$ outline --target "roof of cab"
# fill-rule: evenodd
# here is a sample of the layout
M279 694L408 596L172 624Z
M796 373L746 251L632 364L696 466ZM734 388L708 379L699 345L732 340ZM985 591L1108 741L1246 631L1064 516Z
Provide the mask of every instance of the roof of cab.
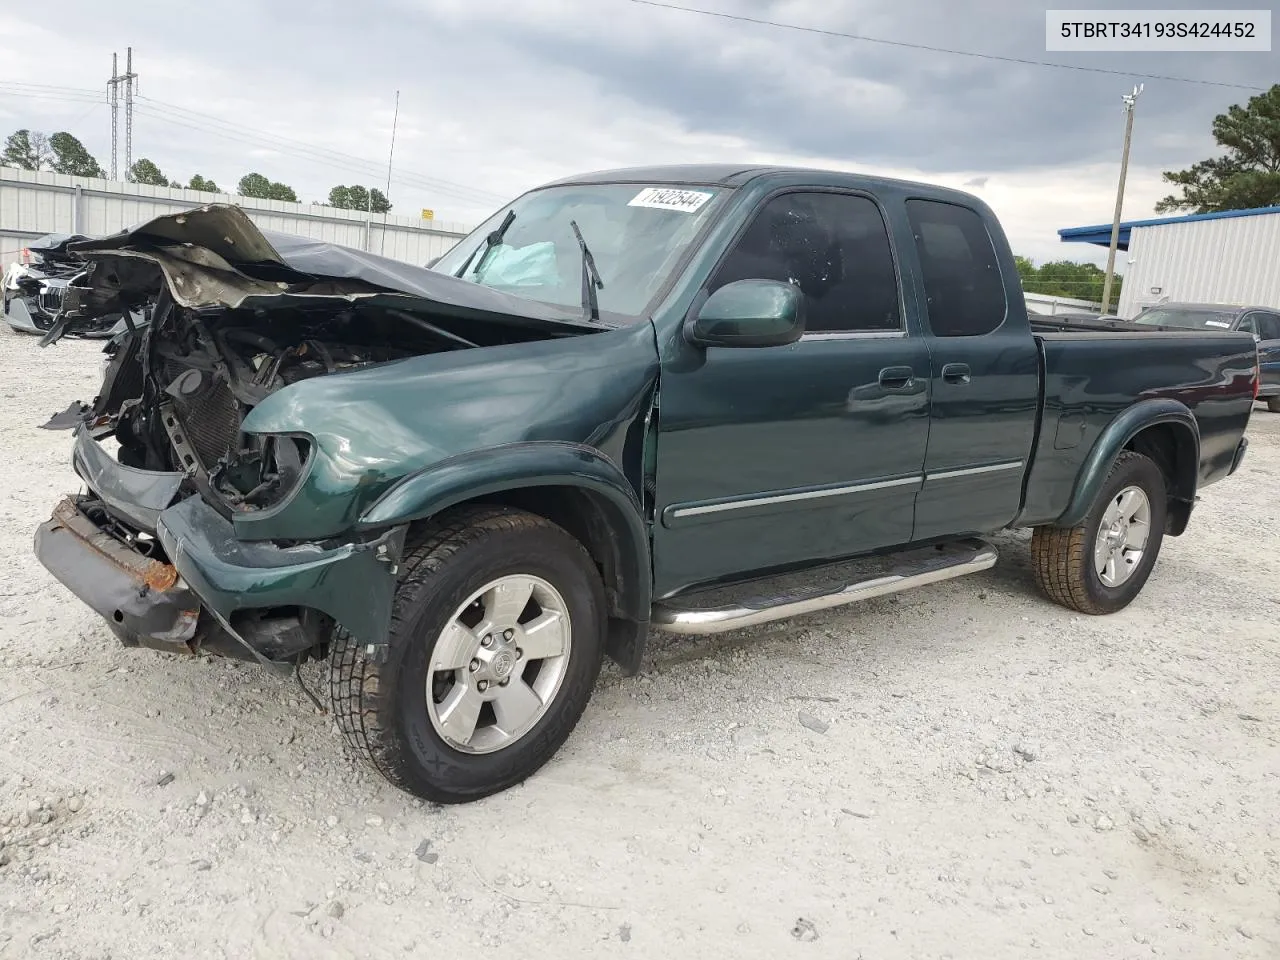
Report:
M613 169L573 175L542 185L547 186L598 183L636 183L716 186L733 188L740 187L752 180L767 176L812 178L816 185L834 185L875 190L876 188L909 189L923 195L956 199L971 203L980 202L979 198L961 191L937 185L867 175L850 172L801 167L721 163L649 166Z

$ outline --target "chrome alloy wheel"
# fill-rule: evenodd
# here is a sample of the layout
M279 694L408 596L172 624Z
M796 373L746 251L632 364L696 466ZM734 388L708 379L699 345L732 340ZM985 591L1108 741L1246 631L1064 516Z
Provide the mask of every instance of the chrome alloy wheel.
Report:
M509 575L490 582L472 595L455 612L431 649L426 694L427 708L433 728L450 747L463 753L486 754L508 747L528 733L545 714L557 694L565 676L571 653L572 629L566 601L551 584L535 576Z
M1141 562L1151 533L1151 505L1145 492L1137 486L1128 486L1119 491L1109 504L1102 517L1095 542L1094 557L1095 569L1103 585L1113 588L1121 586L1130 578Z

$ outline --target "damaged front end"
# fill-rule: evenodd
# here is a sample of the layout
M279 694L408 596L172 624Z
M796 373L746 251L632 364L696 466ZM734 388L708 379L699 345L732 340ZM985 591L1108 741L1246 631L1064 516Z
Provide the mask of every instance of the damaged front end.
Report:
M126 645L222 653L268 663L287 663L309 653L321 654L336 623L372 646L384 642L404 527L321 541L239 540L235 518L278 510L296 494L312 465L315 438L303 432L263 435L243 431L244 420L261 401L302 381L400 361L425 354L578 333L556 318L502 313L489 290L354 251L287 238L267 239L237 207L213 206L162 218L114 237L71 245L90 266L67 289L61 323L47 342L109 314L148 317L112 338L101 391L90 404L74 404L44 426L74 430L73 464L87 491L64 499L35 534L35 555L57 578L104 618Z

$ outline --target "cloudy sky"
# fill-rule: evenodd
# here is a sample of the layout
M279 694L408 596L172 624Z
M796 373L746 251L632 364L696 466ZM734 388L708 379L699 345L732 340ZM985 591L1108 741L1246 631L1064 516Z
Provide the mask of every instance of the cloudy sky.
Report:
M1013 63L819 35L662 9L628 0L369 0L217 0L188 15L172 2L59 0L56 14L9 15L0 34L0 135L18 127L75 132L106 167L110 154L110 111L102 100L113 52L132 44L142 97L135 114L134 157L151 157L171 179L201 173L227 188L252 169L293 186L303 200L323 200L334 183L384 184L396 89L401 93L391 197L397 213L432 207L438 218L475 223L507 197L547 179L585 170L658 162L733 161L801 163L926 180L975 190L997 209L1017 251L1037 259L1103 259L1105 250L1057 242L1059 227L1110 221L1123 127L1120 98L1135 78ZM1021 0L844 0L671 0L683 5L888 40L1020 58L1264 88L1280 80L1277 54L1045 54L1044 7ZM1148 79L1137 113L1125 217L1147 216L1166 192L1159 175L1212 155L1211 118L1252 90Z

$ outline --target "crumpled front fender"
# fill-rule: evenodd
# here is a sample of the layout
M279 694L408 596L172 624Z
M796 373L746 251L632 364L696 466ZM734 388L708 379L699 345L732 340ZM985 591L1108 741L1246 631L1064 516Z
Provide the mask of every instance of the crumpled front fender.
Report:
M615 571L613 588L619 613L631 620L648 621L651 599L651 575L648 534L640 501L619 467L594 448L552 440L509 444L452 457L402 479L362 515L356 529L370 531L434 516L458 504L511 491L544 488L571 488L585 494L594 511L607 528L607 538L613 552L609 566Z

